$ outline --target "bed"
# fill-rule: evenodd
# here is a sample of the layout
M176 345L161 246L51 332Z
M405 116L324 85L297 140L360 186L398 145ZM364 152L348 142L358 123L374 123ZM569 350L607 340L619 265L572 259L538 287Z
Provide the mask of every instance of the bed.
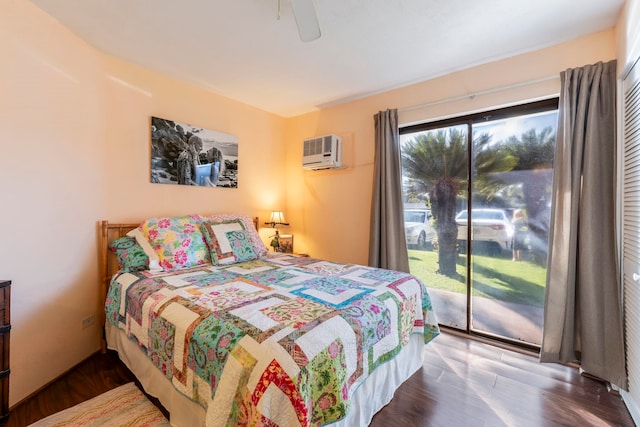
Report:
M197 426L260 425L269 426L364 426L393 396L396 389L422 366L425 345L440 333L425 286L415 276L399 272L268 251L257 234L258 219L235 214L209 216L193 215L148 219L140 223L120 224L100 221L100 248L104 325L104 347L117 351L121 360L132 370L148 394L157 397L170 414L172 426Z

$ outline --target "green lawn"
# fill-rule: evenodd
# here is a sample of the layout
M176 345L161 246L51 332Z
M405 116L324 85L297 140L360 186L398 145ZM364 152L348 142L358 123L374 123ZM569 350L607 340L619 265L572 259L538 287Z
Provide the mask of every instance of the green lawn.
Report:
M543 307L546 278L546 268L528 261L513 262L510 257L495 257L480 255L474 255L472 269L472 287L474 296L482 296L508 302L512 302ZM416 250L408 249L411 273L421 279L427 287L461 293L466 293L465 277L466 273L466 255L459 255L457 270L460 276L456 279L447 277L436 273L438 257L436 250Z

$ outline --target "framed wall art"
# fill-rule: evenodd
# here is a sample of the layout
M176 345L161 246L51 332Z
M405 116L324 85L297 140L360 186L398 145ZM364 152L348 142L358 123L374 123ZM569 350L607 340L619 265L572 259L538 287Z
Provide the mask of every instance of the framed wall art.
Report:
M167 119L151 117L151 183L213 187L238 188L238 138L233 135Z

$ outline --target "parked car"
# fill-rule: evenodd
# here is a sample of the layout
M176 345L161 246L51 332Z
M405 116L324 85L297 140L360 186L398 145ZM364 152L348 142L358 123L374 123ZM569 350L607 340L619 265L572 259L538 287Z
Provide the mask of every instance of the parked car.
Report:
M497 254L504 250L510 250L514 231L514 228L505 210L499 209L473 209L471 217L472 219L472 234L471 239L475 242L486 242L487 249L490 253ZM468 210L460 211L456 216L456 221L458 228L458 245L460 249L466 251L468 215Z
M408 247L409 246L417 247L419 249L425 249L430 245L434 236L434 232L431 226L431 213L429 209L405 209L404 214L405 234Z

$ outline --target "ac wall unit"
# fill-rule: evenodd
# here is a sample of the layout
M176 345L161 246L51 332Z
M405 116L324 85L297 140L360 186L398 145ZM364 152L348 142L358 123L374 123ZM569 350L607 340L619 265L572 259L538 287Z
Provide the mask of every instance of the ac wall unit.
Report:
M342 157L341 152L342 146L342 142L341 138L335 135L327 135L303 140L303 150L302 165L304 169L311 170L318 170L336 168L340 167L342 162Z

